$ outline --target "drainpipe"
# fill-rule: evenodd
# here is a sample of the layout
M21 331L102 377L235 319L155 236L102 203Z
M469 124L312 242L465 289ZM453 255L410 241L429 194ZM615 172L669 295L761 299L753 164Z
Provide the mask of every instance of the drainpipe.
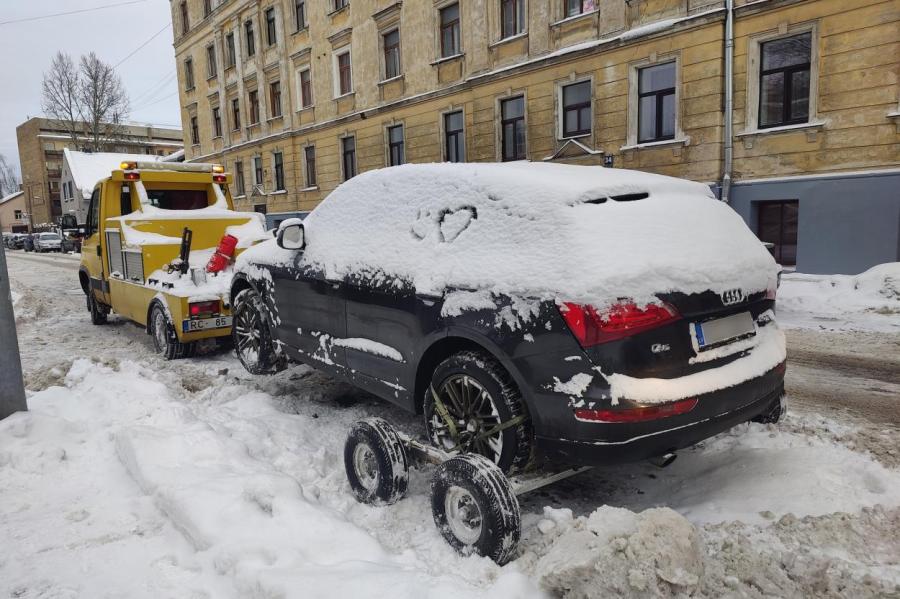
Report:
M725 204L729 203L732 178L733 148L733 100L734 92L733 87L734 27L733 23L734 13L734 7L733 0L726 0L725 47L725 92L724 115L724 161L721 188L721 199Z

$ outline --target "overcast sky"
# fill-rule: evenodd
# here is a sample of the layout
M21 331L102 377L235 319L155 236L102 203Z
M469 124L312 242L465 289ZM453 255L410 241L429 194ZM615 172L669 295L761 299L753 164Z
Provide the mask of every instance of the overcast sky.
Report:
M41 115L41 84L43 71L47 70L55 53L60 50L72 55L76 62L79 56L93 51L105 62L114 65L145 42L164 27L164 31L117 68L131 99L131 121L180 127L172 32L169 0L132 0L131 4L64 16L0 25L0 73L0 152L17 165L19 161L15 128L28 118ZM0 0L0 23L8 21L123 3L128 0Z

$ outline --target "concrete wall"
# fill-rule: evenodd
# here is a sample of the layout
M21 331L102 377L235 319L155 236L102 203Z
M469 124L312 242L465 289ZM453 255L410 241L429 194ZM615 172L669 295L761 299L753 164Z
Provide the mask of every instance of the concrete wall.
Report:
M755 233L757 222L757 204L766 201L795 199L799 201L798 226L797 271L806 273L841 274L856 274L880 263L900 261L900 171L829 177L807 177L794 179L737 183L732 189L731 205L745 220Z

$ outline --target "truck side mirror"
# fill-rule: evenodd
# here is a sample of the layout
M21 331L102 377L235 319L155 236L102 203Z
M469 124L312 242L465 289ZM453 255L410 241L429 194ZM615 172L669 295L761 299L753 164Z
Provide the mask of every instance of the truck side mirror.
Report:
M303 223L295 222L297 223L284 224L278 229L277 243L281 248L289 250L302 250L305 246L305 231Z

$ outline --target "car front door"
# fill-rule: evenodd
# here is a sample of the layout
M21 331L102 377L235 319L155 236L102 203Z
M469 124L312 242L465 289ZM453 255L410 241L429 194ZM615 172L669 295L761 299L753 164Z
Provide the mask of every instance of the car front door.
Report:
M345 300L342 296L340 282L327 280L323 273L303 263L303 251L297 251L291 263L273 267L274 301L277 312L276 326L278 338L291 349L327 367L346 367L344 347L334 342L346 336Z
M82 243L82 260L88 270L90 289L94 292L94 296L108 306L110 302L108 282L104 269L101 248L103 233L100 227L100 213L101 187L97 186L91 197L86 225L86 236Z

